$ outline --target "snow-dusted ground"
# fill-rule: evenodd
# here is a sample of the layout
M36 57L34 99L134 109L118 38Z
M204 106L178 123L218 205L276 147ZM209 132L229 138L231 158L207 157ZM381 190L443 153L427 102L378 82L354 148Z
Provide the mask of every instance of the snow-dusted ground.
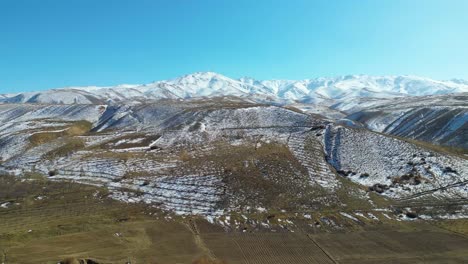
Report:
M353 181L371 187L377 186L376 190L387 196L400 199L421 194L433 195L439 197L463 197L468 198L468 188L466 183L468 179L468 160L455 156L443 155L414 145L398 139L360 129L329 125L325 133L326 152L330 163L340 172Z
M323 157L320 142L316 139L311 140L306 137L296 137L294 133L304 133L318 122L307 115L275 106L261 106L251 105L230 107L195 104L184 108L169 104L153 105L115 106L104 109L98 107L92 108L100 114L83 112L85 116L71 116L88 120L94 123L95 131L101 132L74 137L84 142L84 149L75 151L69 155L51 158L44 155L68 142L66 136L35 146L29 146L28 137L34 133L26 133L33 128L39 132L46 128L52 133L65 122L73 119L64 113L64 106L42 106L45 110L41 111L41 105L25 106L29 110L9 120L22 125L6 131L0 140L6 140L9 136L25 145L21 148L17 147L15 154L4 155L4 166L12 170L35 171L47 176L52 180L71 180L83 183L108 187L113 193L114 198L131 202L141 202L150 203L181 214L196 214L207 215L212 217L227 209L219 206L226 188L222 168L216 167L208 163L200 167L184 167L178 156L181 150L189 150L194 157L211 152L210 142L226 141L234 146L244 144L246 140L257 140L259 145L268 142L290 143L295 149L293 153L300 159L309 170L310 184L319 184L327 187L335 185L334 175L327 166L325 160L307 160L307 150L303 150L303 145L311 145L317 156ZM16 105L9 105L13 112L22 107ZM44 112L54 112L55 116ZM319 166L318 172L315 166Z
M64 131L64 127L70 124L69 122L84 120L92 122L97 122L101 114L104 110L106 106L96 105L42 105L20 104L4 104L0 106L0 160L6 161L22 153L27 150L29 142L28 138L32 135L39 132L46 131L50 133ZM25 155L26 159L30 159L31 155Z
M231 210L240 208L230 208L223 204L229 184L227 168L209 161L190 166L184 163L184 155L203 160L204 155L211 155L220 141L226 146L242 146L247 143L257 147L274 142L289 149L306 181L299 184L315 187L323 192L322 196L314 198L316 203L332 203L347 206L343 201L336 202L336 193L342 186L335 169L353 181L374 188L379 184L384 196L405 200L422 195L438 198L466 198L468 191L464 181L468 180L467 163L466 159L433 152L402 141L363 129L348 128L321 118L276 106L266 106L236 102L222 103L214 101L181 104L177 101L164 101L156 104L98 105L41 105L19 104L0 105L0 155L3 159L0 171L9 171L18 174L28 171L39 172L53 180L70 180L110 188L113 198L129 202L144 202L181 214L200 214L214 221ZM30 145L28 136L44 130L55 131L63 130L68 121L88 120L94 125L91 133L73 137L83 141L84 146L60 157L46 157L47 153L67 143L68 137L61 137L36 146ZM353 221L363 219L374 221L380 216L367 212L342 212L342 216ZM364 190L355 189L356 196L366 202L370 197ZM280 167L275 173L275 177L292 177ZM260 169L262 165L255 160L243 160L242 165L256 164ZM303 186L297 186L293 193L299 198ZM259 213L267 213L270 208L257 204L265 210ZM275 178L264 174L265 181ZM387 211L389 218L395 218Z
M322 155L323 151L323 147L318 137L313 133L308 133L301 132L297 133L293 133L288 139L288 145L297 159L299 160L308 171L311 181L316 183L330 190L335 190L339 187L339 183L334 172L332 172L324 156Z

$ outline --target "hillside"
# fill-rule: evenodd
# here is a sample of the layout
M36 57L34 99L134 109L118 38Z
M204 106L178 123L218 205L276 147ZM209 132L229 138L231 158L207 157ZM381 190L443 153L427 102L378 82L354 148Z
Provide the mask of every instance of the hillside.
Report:
M430 142L437 144L455 147L463 149L468 149L468 93L460 93L462 94L447 95L427 96L412 98L407 98L387 99L383 101L378 101L369 106L365 106L361 105L360 109L355 109L345 118L362 123L368 128L375 131L397 136Z
M146 104L111 106L93 105L44 105L14 104L2 106L3 125L0 132L2 171L19 175L26 173L38 173L52 180L68 180L105 187L112 190L112 198L128 202L143 202L156 205L179 214L198 214L212 219L236 212L245 212L246 208L260 208L266 212L280 210L299 211L329 208L348 208L349 198L360 200L371 208L379 209L377 205L368 204L369 192L375 192L376 186L380 186L376 193L392 199L411 199L421 193L432 199L458 199L466 195L466 186L468 161L464 158L443 153L362 129L346 128L322 118L276 106L220 101L194 101L184 104L168 100L153 104ZM359 184L349 189L348 179Z

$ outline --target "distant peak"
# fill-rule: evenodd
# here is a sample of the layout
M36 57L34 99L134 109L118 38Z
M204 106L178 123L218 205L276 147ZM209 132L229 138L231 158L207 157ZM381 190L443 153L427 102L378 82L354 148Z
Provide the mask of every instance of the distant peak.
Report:
M208 78L220 77L227 78L227 77L218 73L210 71L206 71L208 72L194 72L194 73L183 76L184 77L191 76L193 77Z
M452 79L449 81L459 84L468 85L468 81L463 79L459 79L455 78L456 79Z
M255 79L255 78L247 76L245 76L238 79L238 80L245 83L254 83L259 81Z
M230 78L215 72L208 71L206 72L196 72L189 74L184 75L171 80L168 80L168 82L177 83L181 83L194 82L198 80L209 80L213 79L224 80L231 80Z

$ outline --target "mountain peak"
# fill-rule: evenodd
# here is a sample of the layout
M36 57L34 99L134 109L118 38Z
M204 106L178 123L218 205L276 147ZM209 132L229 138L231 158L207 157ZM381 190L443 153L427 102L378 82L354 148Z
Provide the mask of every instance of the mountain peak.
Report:
M268 80L260 81L250 77L244 77L237 79L230 78L215 72L209 71L205 72L196 72L173 79L160 81L144 85L124 85L100 87L69 87L60 89L60 94L57 89L32 93L23 93L12 95L0 95L0 102L29 102L38 100L42 103L52 103L58 101L65 103L85 103L111 100L118 101L132 101L144 99L180 98L214 97L223 96L235 96L249 98L267 98L271 101L278 102L288 101L293 102L320 102L324 100L337 102L354 98L372 97L379 98L388 98L398 96L419 96L468 92L468 82L461 80L441 81L415 76L382 76L360 75L348 75L333 77L323 77L296 81L292 80Z
M214 79L212 78L219 79L231 79L223 75L219 74L215 72L208 71L206 72L196 72L189 74L184 75L180 77L171 80L173 80L173 81L178 80L182 80L201 79Z

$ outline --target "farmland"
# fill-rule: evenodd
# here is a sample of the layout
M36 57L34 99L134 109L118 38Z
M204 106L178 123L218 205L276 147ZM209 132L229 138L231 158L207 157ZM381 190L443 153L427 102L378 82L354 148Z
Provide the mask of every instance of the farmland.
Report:
M372 221L361 217L358 223L330 212L329 218L344 226L341 230L326 229L319 226L311 227L298 221L290 230L269 228L242 231L208 223L204 218L176 216L141 204L128 204L108 199L109 192L102 188L68 182L42 181L38 175L30 175L22 180L3 175L0 183L2 204L0 211L0 245L3 263L56 263L67 258L90 259L99 263L195 263L321 263L461 263L468 261L468 220L414 221L405 222L385 220L382 215L374 213L381 221Z

